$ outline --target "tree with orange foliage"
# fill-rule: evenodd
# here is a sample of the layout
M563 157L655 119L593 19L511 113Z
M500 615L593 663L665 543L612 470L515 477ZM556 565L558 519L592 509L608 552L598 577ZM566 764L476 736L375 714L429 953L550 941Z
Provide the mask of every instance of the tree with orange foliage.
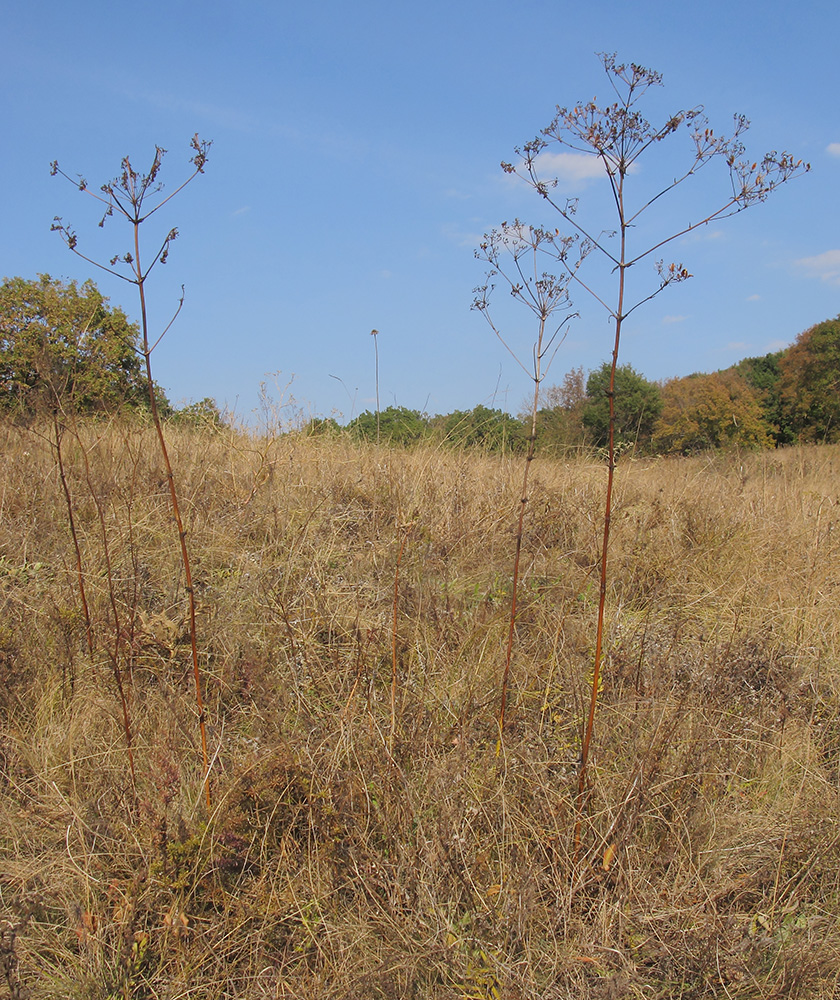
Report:
M652 443L655 449L667 453L691 453L709 449L754 448L772 447L773 443L771 429L764 418L761 403L756 393L741 375L729 370L710 374L698 374L669 380L662 388L663 408L653 433Z
M826 320L801 333L780 360L782 410L795 436L803 442L834 442L840 440L840 316L832 320Z

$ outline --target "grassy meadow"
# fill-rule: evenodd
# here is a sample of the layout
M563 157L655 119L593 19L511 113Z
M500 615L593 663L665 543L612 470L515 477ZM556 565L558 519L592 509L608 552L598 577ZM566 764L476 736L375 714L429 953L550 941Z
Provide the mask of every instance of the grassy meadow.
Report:
M4 425L0 436L0 997L145 1000L299 998L309 1000L563 1000L575 998L837 997L840 993L840 505L840 445L676 459L620 459L613 517L605 666L579 851L575 857L577 769L592 668L605 467L596 457L533 463L505 740L496 750L522 460L428 447L405 452L337 439L170 427L168 436L191 549L211 771L207 809L178 540L152 426L89 422L65 433L61 449L91 623L92 653L79 597L79 576L50 428ZM115 662L126 694L136 781L132 784Z

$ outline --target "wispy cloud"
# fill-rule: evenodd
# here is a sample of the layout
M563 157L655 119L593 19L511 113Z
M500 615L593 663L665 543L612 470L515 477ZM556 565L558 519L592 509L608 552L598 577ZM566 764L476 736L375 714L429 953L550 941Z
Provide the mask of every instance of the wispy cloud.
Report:
M826 152L831 156L840 157L840 142L834 142L829 144L826 148Z
M754 294L747 296L745 301L750 302L755 302L761 300L761 296L758 294Z
M535 173L542 180L549 182L556 179L560 190L570 192L581 190L597 179L606 177L603 165L597 157L579 153L562 152L564 153L543 152L534 158ZM505 174L504 178L509 183L522 183L522 178L517 174Z
M726 344L726 350L736 350L740 351L749 349L752 345L748 342L736 341L731 341Z
M665 315L662 320L663 324L671 324L684 322L688 317L684 315Z
M187 115L209 122L218 127L222 127L241 132L256 132L259 127L259 122L251 113L235 108L218 105L203 101L190 99L164 90L135 87L124 85L118 88L123 96L130 100L176 114Z
M712 241L727 239L726 233L722 230L709 228L708 225L702 225L682 238L680 242L684 244L698 243Z
M485 236L481 231L477 230L471 231L460 226L454 223L446 223L441 228L443 236L448 240L458 246L477 248Z
M579 153L559 153L543 152L536 157L534 162L538 177L555 177L562 183L573 185L581 185L593 180L604 176L604 169L602 163L597 157Z
M802 258L795 261L795 265L810 275L830 284L840 284L840 249L833 249L812 257Z

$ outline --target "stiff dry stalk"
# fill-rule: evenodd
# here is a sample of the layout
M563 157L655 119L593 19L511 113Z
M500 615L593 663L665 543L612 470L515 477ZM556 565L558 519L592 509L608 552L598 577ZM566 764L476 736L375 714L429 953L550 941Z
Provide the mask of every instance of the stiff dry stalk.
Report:
M117 598L106 523L105 512L101 498L93 482L87 450L79 432L78 423L74 415L72 422L74 436L78 444L83 463L87 487L96 508L102 540L102 548L114 629L113 650L107 650L120 699L132 782L136 801L136 777L133 753L132 733L122 670L120 664L123 630L120 616L117 605ZM130 685L132 678L130 662L127 673Z
M87 597L81 549L75 522L73 501L66 475L62 451L63 427L59 419L58 412L54 409L53 416L53 432L54 438L53 445L56 455L56 459L63 496L67 512L68 524L74 548L76 578L85 626L86 642L89 655L93 657L94 645L92 623Z
M510 672L515 634L521 555L526 507L529 499L528 488L530 468L535 456L538 407L542 374L537 370L534 375L534 397L531 415L531 422L527 453L525 459L519 507L513 568L511 601L505 657L498 721L500 743L496 750L500 750L505 728ZM541 348L545 330L545 316L539 320L539 330L535 358L541 357Z
M151 367L151 349L149 340L145 293L145 278L140 265L139 227L141 221L136 215L133 221L135 250L135 270L141 306L142 354L146 370L151 413L165 469L172 510L177 529L181 556L184 572L188 606L190 646L203 761L205 797L208 811L212 808L209 774L209 757L206 730L206 720L203 700L197 641L196 607L189 552L186 539L186 532L181 514L173 469L159 413Z
M86 481L98 513L103 538L109 593L115 621L115 642L113 651L107 650L120 702L128 762L135 802L137 789L132 730L127 697L119 659L120 632L104 515L100 499L92 483L87 452L80 435L75 412L68 412L63 402L63 393L56 384L49 366L45 365L41 376L50 396L49 407L51 412L54 448L61 487L67 513L68 524L74 548L76 580L84 619L88 654L93 658L95 644L92 618L88 601L81 547L74 510L74 502L67 476L63 446L66 424L70 424L84 464ZM72 691L74 679L71 673L70 682ZM66 390L72 383L67 379ZM87 333L88 323L82 332Z
M136 286L138 290L141 312L142 355L146 372L150 409L165 469L172 510L177 529L188 603L188 615L191 655L203 761L203 780L207 809L211 810L210 769L198 652L195 597L186 531L180 509L174 474L162 426L152 373L151 354L171 327L183 304L183 294L174 315L154 342L150 342L145 286L150 273L157 263L166 263L171 244L178 236L177 228L170 230L149 265L144 269L141 263L140 228L145 221L164 206L200 173L204 172L209 144L195 135L191 141L193 172L170 194L160 200L144 213L144 203L147 197L158 193L162 187L158 179L165 150L157 146L150 171L143 176L134 170L128 157L123 157L121 174L114 180L101 186L102 195L92 192L82 177L76 183L79 188L107 206L100 225L116 211L133 227L133 252L114 256L107 266L85 255L77 248L77 235L57 217L52 228L60 233L70 249L80 257L97 267ZM72 181L55 162L51 165L53 175L59 174ZM117 264L125 266L129 272L128 276L114 269Z
M624 222L624 178L622 174L618 181L616 203L621 221L618 301L615 316L615 339L611 358L610 377L608 393L608 471L604 507L603 530L599 569L599 597L596 630L596 638L589 708L583 733L578 780L574 837L574 860L576 863L580 850L583 809L587 782L587 772L598 699L603 651L604 622L608 581L608 563L613 489L616 464L615 441L615 377L618 363L623 314L626 273L626 228Z
M541 384L564 337L559 334L574 314L568 314L556 325L550 321L555 312L569 309L568 285L571 279L571 271L581 264L570 265L568 259L571 246L578 241L576 237L560 238L558 233L529 227L515 221L486 235L475 256L491 265L488 280L499 276L509 287L511 296L530 310L537 319L537 335L532 347L531 365L527 368L512 349L489 312L489 296L494 286L489 283L476 289L473 307L482 313L495 334L534 385L530 427L519 504L513 568L510 610L498 718L499 738L496 752L501 753L506 721L511 666L515 634L525 512L529 500L528 489L530 468L535 456ZM560 277L540 270L541 262L546 259L560 266Z
M396 727L396 702L398 671L398 659L397 652L398 628L399 577L401 562L410 535L414 526L414 522L410 522L405 528L398 553L395 570L393 605L392 634L392 673L390 699L391 721L389 740L389 752L393 755Z
M728 217L765 200L776 187L810 168L786 152L771 152L753 163L746 157L741 137L750 125L743 115L736 115L730 136L716 136L700 107L675 112L659 127L645 119L637 107L639 99L652 87L661 86L662 75L639 65L618 63L614 54L601 54L601 61L617 101L602 107L594 100L569 108L558 107L554 120L533 140L516 150L521 159L520 167L502 162L504 172L518 175L554 208L591 251L597 251L618 276L618 294L615 308L573 269L570 277L611 315L615 332L609 383L608 469L599 575L599 596L589 710L582 729L573 856L578 859L590 756L601 678L615 464L615 387L622 325L629 315L669 286L692 277L681 263L654 262L659 284L629 307L624 303L628 268L650 259L664 247L700 227ZM722 158L728 169L731 190L715 210L661 237L653 236L642 250L630 253L627 234L639 231L641 217L711 161ZM560 156L595 157L608 181L618 227L614 232L612 225L585 225L578 221L578 199L558 200L553 193L561 179L542 179L541 168L556 161L547 150L551 142L569 151ZM694 148L685 170L662 188L645 194L634 208L627 205L625 182L643 154L686 125ZM618 234L618 248L612 249L610 241Z
M377 431L376 442L378 447L380 443L380 419L381 415L380 406L379 383L379 365L378 342L378 335L379 331L376 329L371 329L371 335L374 339L375 359L375 387L376 409L376 427Z
M74 548L76 578L85 625L87 646L90 657L94 652L93 624L88 602L81 549L74 513L74 503L66 472L63 449L65 415L61 412L62 408L58 394L54 394L52 419L54 439L51 443L56 455L56 462L68 519L68 524ZM100 501L92 485L87 455L74 418L73 430L86 470L86 480L98 512L105 545L105 557L110 599L112 604L115 623L115 649L107 651L119 698L132 788L136 798L136 776L132 730L124 679L119 663L120 630L116 609L114 588L103 513ZM74 680L71 675L71 691Z

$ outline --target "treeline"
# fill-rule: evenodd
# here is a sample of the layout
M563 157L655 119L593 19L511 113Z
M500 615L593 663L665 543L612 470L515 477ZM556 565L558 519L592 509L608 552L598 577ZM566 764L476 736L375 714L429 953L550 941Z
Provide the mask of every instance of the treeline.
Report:
M787 350L746 359L727 369L654 383L628 365L617 368L614 397L616 445L654 454L689 454L707 450L766 448L795 443L837 442L840 435L840 315L802 332ZM6 279L0 287L0 410L26 419L41 413L108 414L120 410L141 414L149 412L149 393L138 349L139 331L118 307L112 309L91 280L80 286L40 275L36 280ZM407 447L422 441L487 451L521 453L527 448L531 420L481 405L469 410L434 416L400 406L359 414L343 428L332 418L311 420L301 429L308 434L349 434L355 438ZM567 373L560 383L544 387L536 442L542 454L602 448L607 442L609 405L609 364L587 374L579 367ZM207 398L177 410L155 385L155 398L162 415L171 420L217 426L224 421L214 400Z
M692 454L707 450L758 449L790 444L840 441L840 316L804 331L788 349L742 360L731 368L707 374L699 373L655 384L626 364L617 368L614 391L616 444L623 449L631 447L648 454ZM408 446L423 440L496 451L525 452L530 431L530 418L517 418L499 409L480 407L432 417L403 407L390 407L378 414L366 410L342 430L358 438ZM560 383L544 388L536 441L542 454L560 454L573 450L601 448L607 443L609 420L609 363L587 374L581 367L568 372ZM335 420L314 420L306 428L312 433L342 433Z

